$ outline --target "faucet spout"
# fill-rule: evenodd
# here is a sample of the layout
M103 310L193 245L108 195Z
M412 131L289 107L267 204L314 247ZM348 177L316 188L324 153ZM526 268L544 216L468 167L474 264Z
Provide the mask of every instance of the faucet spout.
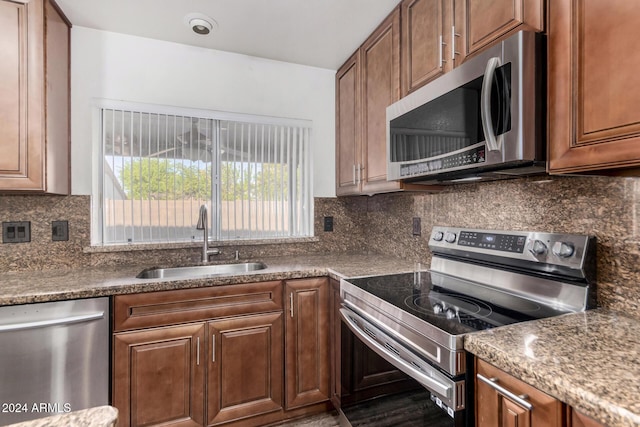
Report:
M203 241L202 256L201 260L204 264L209 261L209 255L218 255L222 252L217 248L209 248L208 225L208 211L207 207L204 203L200 208L199 213L196 229L203 230Z

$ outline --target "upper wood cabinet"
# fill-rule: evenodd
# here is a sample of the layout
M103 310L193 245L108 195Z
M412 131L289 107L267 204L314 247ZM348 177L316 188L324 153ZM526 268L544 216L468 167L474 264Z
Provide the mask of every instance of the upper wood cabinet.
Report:
M0 63L0 148L0 192L14 192L70 194L70 119L69 112L70 74L69 70L70 52L70 23L52 0L9 1L0 0L0 49L2 56Z
M402 33L402 95L405 96L452 69L464 61L464 9L452 0L405 0L401 3Z
M358 49L337 72L336 77L336 192L337 196L359 194L360 190L359 176L361 170L356 171L360 164L361 130L360 52Z
M455 0L456 8L466 16L466 24L464 50L465 55L469 55L482 49L486 46L515 32L522 30L543 31L545 20L544 10L545 0Z
M475 405L476 419L476 427L502 427L517 426L540 427L564 427L564 404L555 398L544 393L497 368L481 360L476 359Z
M398 7L384 20L374 32L337 72L336 77L336 192L338 196L380 193L392 191L415 189L428 189L429 187L407 184L397 181L387 181L386 108L400 98L400 8Z
M400 188L400 183L386 180L386 108L400 98L400 11L397 7L364 43L358 51L338 70L336 77L336 190L337 196L392 191Z
M362 116L361 191L366 194L401 189L401 184L396 181L387 181L387 161L386 108L393 103L400 99L400 9L395 9L365 42L360 49L362 72Z
M637 48L635 36L639 34L640 10L635 2L623 0L559 0L549 2L549 72L548 77L549 99L549 146L549 173L591 172L596 171L625 174L624 168L640 167L640 87L637 83L637 71L640 67L640 52Z

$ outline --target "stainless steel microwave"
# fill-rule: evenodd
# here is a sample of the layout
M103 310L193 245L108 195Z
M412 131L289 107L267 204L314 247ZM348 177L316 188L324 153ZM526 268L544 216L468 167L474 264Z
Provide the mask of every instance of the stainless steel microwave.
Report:
M402 180L426 183L453 183L487 179L495 179L541 173L545 172L546 163L544 105L545 70L543 37L539 34L522 31L491 47L387 108L387 146L388 180Z

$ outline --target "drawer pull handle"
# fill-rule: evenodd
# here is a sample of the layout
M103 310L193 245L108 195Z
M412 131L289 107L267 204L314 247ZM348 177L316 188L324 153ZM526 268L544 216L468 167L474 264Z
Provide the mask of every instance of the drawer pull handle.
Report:
M216 337L214 333L212 336L212 362L215 363L216 359L215 351Z
M530 411L533 410L533 405L529 402L525 400L529 397L526 395L517 395L498 384L498 379L494 377L488 378L480 374L476 374L477 378L488 385L493 388L501 394L510 399L519 405Z

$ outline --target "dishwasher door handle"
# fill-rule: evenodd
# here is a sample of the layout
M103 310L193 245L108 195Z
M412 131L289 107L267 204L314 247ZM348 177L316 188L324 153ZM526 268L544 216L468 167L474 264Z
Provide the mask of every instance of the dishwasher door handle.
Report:
M0 325L0 332L6 332L39 328L63 325L96 320L104 318L104 311L81 315L73 316L28 322L14 323L12 324Z

